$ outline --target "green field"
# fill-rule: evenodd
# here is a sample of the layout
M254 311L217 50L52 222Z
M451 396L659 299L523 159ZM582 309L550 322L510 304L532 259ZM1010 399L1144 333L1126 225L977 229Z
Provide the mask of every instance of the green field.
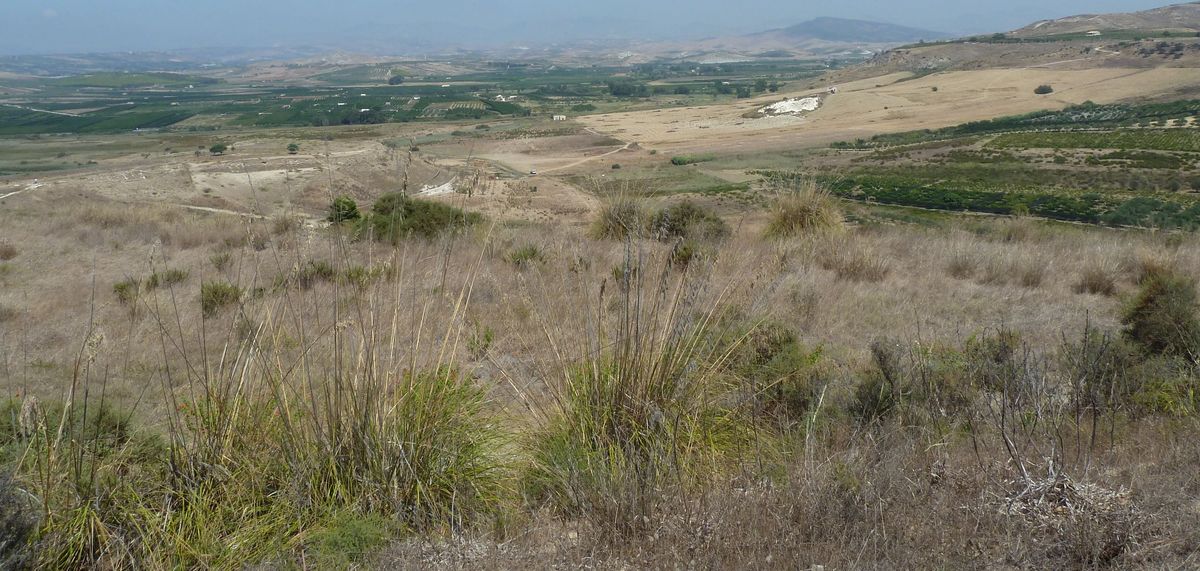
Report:
M1025 149L1033 148L1044 149L1136 149L1193 152L1200 152L1200 129L1186 128L1156 129L1139 130L1133 129L1105 132L1034 132L1003 134L988 143L987 147L1010 149L1018 148Z

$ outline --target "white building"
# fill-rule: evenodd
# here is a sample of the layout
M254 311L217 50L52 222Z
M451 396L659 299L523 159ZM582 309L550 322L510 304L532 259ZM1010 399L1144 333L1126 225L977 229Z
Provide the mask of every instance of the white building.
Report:
M552 119L554 120L552 121L565 121L567 120L567 116L563 115L554 115Z

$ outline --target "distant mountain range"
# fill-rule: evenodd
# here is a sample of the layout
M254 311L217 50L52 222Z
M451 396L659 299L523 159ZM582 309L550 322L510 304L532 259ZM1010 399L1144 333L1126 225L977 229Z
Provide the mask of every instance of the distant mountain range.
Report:
M849 19L821 17L789 27L754 34L750 37L761 37L766 36L803 42L815 40L830 42L856 44L896 44L949 38L950 34L885 23Z

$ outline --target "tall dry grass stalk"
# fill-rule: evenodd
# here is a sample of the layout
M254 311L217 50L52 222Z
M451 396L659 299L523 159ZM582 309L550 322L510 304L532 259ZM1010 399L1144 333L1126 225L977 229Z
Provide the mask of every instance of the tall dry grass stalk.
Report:
M627 271L602 284L596 297L584 296L582 331L543 321L543 329L560 358L545 381L549 396L534 407L537 424L530 436L531 460L523 479L523 492L530 501L549 504L560 513L575 516L583 515L603 533L620 536L643 528L665 503L730 470L752 441L753 428L742 410L730 400L734 387L723 373L724 364L740 339L720 342L722 301L730 291L705 292L706 283L676 269L667 256L647 256L631 243L626 243L625 268L643 268L636 272Z
M418 259L399 249L377 262L395 270L377 273L370 288L343 290L336 280L318 291L295 284L268 300L243 299L236 309L202 316L199 328L185 327L178 305L182 292L171 290L144 298L145 312L157 324L165 370L161 380L167 400L164 439L134 437L125 425L102 415L106 402L84 392L101 343L94 334L80 354L77 380L58 418L27 440L21 471L36 473L32 492L43 501L41 564L52 567L231 567L305 549L305 533L344 513L384 514L397 528L447 532L486 523L503 498L509 477L501 450L507 438L497 421L488 386L458 365L459 342L474 280L468 275L461 290L437 293L439 257Z

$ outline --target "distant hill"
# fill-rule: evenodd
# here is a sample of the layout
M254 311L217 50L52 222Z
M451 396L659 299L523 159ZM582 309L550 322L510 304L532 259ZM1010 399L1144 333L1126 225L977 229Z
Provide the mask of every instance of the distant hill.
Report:
M771 35L799 40L818 40L830 42L861 44L889 44L914 42L922 40L932 40L948 38L949 34L885 23L848 19L822 17L781 29L767 31L756 35Z
M1083 33L1091 31L1168 31L1186 33L1194 33L1200 31L1200 2L1192 2L1132 13L1096 14L1078 15L1059 19L1040 21L1010 33L1011 37L1030 38Z

